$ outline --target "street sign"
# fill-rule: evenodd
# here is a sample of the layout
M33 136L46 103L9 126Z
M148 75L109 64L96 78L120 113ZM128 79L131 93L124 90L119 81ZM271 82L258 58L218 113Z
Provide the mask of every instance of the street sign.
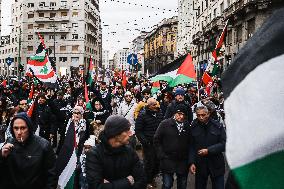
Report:
M9 67L14 61L14 58L8 57L7 59L6 57L6 62Z
M127 57L127 63L131 65L137 65L138 63L138 59L136 54L133 53L131 54Z

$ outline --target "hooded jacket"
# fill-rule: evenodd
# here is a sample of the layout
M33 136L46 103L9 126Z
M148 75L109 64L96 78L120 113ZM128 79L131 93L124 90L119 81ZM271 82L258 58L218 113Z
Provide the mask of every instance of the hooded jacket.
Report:
M2 153L0 153L0 183L1 189L23 189L30 188L51 189L55 189L57 186L57 178L55 168L55 163L56 159L53 150L48 141L38 136L34 135L32 131L33 127L31 120L26 113L19 113L12 119L11 124L11 132L13 137L8 139L7 143L11 143L15 146L9 155L6 158L2 157ZM19 118L24 120L27 124L29 131L29 135L27 139L24 143L19 143L16 139L12 127L14 121Z
M116 148L111 147L103 131L100 136L101 143L95 147L91 149L91 151L87 153L86 162L86 171L89 188L94 189L94 188L99 189L146 189L146 178L144 173L143 166L138 157L135 151L131 148L127 146L123 146ZM134 185L131 185L127 178L130 174L134 178L135 182ZM104 183L104 179L110 182L108 183Z

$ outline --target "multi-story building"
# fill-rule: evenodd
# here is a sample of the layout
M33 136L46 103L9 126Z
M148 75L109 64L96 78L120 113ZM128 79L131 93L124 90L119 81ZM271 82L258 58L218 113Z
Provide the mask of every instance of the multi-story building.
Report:
M178 17L174 16L174 17L167 19L162 20L155 29L152 30L146 37L144 41L144 49L145 73L147 69L150 74L154 74L156 72L162 67L171 62L174 60L174 55L176 51L176 41L178 29Z
M13 75L13 71L12 69L10 73L7 72L9 71L8 66L6 63L6 58L10 57L12 50L14 53L14 49L11 48L11 40L10 35L6 36L1 36L1 41L0 46L1 50L0 53L2 55L0 60L1 64L0 62L1 67L0 71L0 75ZM11 67L15 66L14 65L14 63L12 63ZM16 48L15 50L17 50Z
M2 32L2 18L0 18L0 36ZM2 5L2 0L0 0L0 15L2 14L1 9L2 9L1 6L2 7L1 3Z
M110 59L109 62L109 69L114 70L115 69L114 60L115 59Z
M130 52L129 48L124 48L122 49L117 51L114 55L113 59L113 63L115 66L115 68L117 68L125 70L131 70L131 66L127 63L127 58L130 53Z
M102 56L102 68L105 69L109 69L110 68L109 57L109 50L103 50L102 53L103 51Z
M18 62L20 62L25 66L30 56L34 55L40 42L38 35L39 32L44 39L46 47L51 49L50 57L56 60L56 69L57 73L69 73L74 69L79 71L79 66L83 66L87 70L90 56L92 56L94 60L95 66L99 66L101 63L101 24L99 6L98 0L74 0L71 2L64 0L57 1L55 0L46 0L42 1L32 0L13 0L12 7L12 19L11 46L12 56L15 57L15 70L17 70ZM0 54L1 59L5 58Z
M230 63L232 59L238 52L238 51L247 41L262 24L275 8L283 6L283 0L264 0L260 1L250 0L186 0L180 0L179 21L185 23L188 21L188 26L190 27L189 38L181 31L187 31L185 24L180 26L178 40L179 48L178 53L183 48L183 44L190 47L188 51L192 54L194 63L201 65L207 62L212 57L212 53L224 28L226 22L228 21L226 40L220 61L222 67L226 67ZM181 15L190 15L190 19L183 19Z

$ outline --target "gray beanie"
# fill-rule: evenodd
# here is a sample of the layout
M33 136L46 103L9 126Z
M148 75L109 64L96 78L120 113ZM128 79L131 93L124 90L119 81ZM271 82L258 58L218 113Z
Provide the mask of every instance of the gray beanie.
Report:
M109 117L108 117L105 123L105 125L104 132L107 139L111 138L120 134L125 131L128 131L130 128L130 123L125 117L117 115L113 115Z

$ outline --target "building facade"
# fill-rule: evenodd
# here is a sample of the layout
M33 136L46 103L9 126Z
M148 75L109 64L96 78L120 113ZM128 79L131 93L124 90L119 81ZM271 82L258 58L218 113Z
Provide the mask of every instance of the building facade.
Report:
M131 70L131 66L127 63L127 58L130 53L130 49L128 48L124 48L122 49L117 51L114 55L113 59L113 63L115 67L116 68L117 68L130 71Z
M179 11L179 20L182 24L179 29L178 44L179 44L178 51L182 51L185 45L190 47L188 51L193 57L194 63L203 67L203 64L207 64L212 57L212 53L225 26L225 23L228 21L226 40L224 44L224 48L222 50L220 60L221 68L226 68L233 58L237 54L239 50L271 14L274 9L283 6L283 0L261 0L263 1L248 0L180 0ZM182 17L189 14L191 18L182 19ZM185 28L186 23L190 29ZM183 33L184 30L189 36Z
M103 50L102 53L102 68L105 69L109 69L110 68L109 57L109 51L107 50Z
M167 64L173 61L176 50L176 41L178 29L178 16L177 18L176 16L169 19L165 19L160 22L157 27L150 32L146 37L144 41L144 56L145 66L144 70L146 74L147 70L148 70L149 74L153 74L155 73L161 68Z
M74 0L71 2L64 0L57 1L53 0L38 1L36 0L13 0L12 9L12 26L11 39L12 47L10 48L11 56L15 57L15 61L14 70L17 70L18 64L20 62L25 66L30 56L34 55L40 42L38 35L38 32L44 39L46 47L50 49L51 54L49 56L56 61L56 70L58 74L64 75L73 71L79 71L79 66L87 69L90 56L92 56L94 60L95 66L99 66L101 63L102 52L101 47L101 24L99 6L98 0ZM3 59L5 55L0 54L1 59ZM18 71L13 71L16 76Z

